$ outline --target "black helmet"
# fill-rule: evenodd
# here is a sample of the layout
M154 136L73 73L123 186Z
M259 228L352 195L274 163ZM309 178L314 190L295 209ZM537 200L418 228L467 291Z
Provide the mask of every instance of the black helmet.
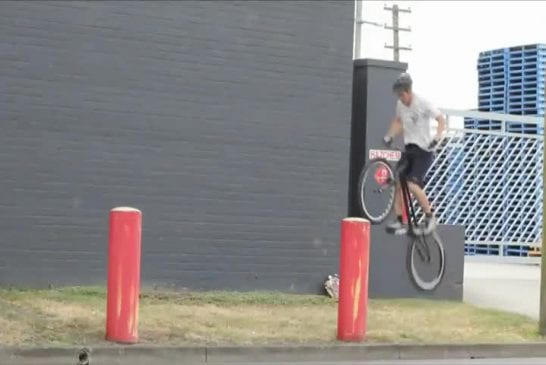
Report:
M411 77L407 72L406 74L405 72L400 74L393 85L393 91L398 92L403 91L407 91L411 90L412 86L412 81Z

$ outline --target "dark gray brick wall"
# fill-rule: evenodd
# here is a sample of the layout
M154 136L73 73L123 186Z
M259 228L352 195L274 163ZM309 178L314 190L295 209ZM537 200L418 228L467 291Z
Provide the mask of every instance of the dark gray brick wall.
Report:
M338 270L339 222L346 214L350 129L352 66L353 1L127 2L1 1L0 10L0 283L30 286L86 284L106 284L108 213L114 206L135 206L143 211L142 285L156 284L195 289L273 289L285 291L316 292L325 275Z

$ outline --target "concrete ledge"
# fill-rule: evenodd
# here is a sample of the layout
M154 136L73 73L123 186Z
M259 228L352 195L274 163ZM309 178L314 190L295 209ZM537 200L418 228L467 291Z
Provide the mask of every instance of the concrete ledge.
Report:
M170 346L119 345L90 347L90 365L116 364L121 365L143 365L147 364L158 365L178 363L190 364L264 362L272 363L293 362L332 362L378 360L466 359L506 358L517 357L521 358L538 357L546 357L546 343L500 344L446 344L442 345L386 344L347 344L288 346ZM62 348L15 348L5 347L0 349L0 364L9 365L33 364L40 365L76 365L81 347Z

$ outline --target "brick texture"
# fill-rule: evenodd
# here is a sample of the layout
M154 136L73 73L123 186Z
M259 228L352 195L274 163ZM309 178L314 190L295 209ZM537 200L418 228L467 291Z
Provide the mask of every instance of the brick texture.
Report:
M133 206L143 210L142 285L160 285L178 288L243 290L262 289L298 292L317 292L326 274L338 271L339 223L346 213L350 131L353 21L354 1L131 2L5 1L0 4L0 280L0 284L34 286L106 283L109 210L116 206Z

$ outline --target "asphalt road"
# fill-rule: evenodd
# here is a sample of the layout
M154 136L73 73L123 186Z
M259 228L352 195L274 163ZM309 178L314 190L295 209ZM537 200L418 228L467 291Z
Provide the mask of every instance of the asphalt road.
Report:
M494 308L524 315L538 320L539 314L540 282L540 266L536 265L507 264L479 262L469 262L465 262L464 285L464 301L477 306L488 308Z

